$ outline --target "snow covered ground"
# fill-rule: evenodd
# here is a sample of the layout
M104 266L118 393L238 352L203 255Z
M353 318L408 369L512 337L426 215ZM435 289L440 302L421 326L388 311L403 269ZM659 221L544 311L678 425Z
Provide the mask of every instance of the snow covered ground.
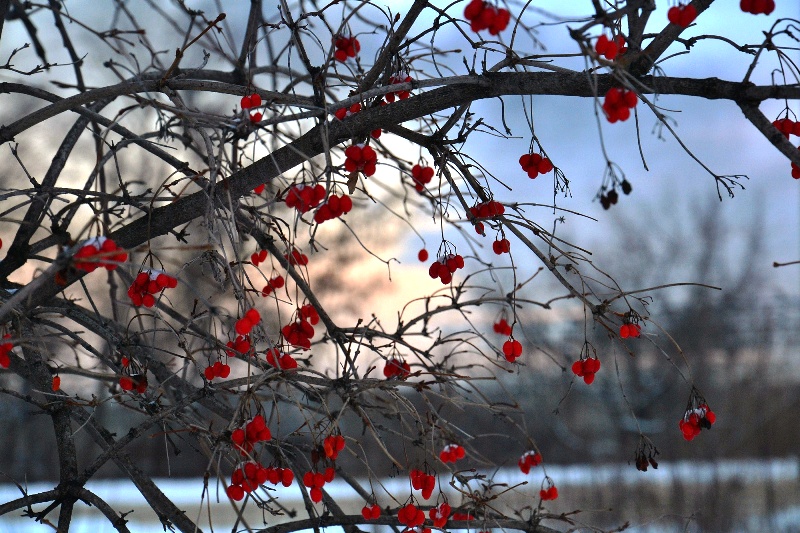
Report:
M737 498L728 503L736 508L737 520L734 531L800 532L800 460L796 457L787 459L722 461L711 463L684 462L662 463L657 470L641 473L631 465L594 465L550 466L546 471L559 488L561 496L552 508L555 512L602 507L586 505L585 500L595 494L613 494L624 499L625 505L617 505L620 514L633 525L628 531L655 533L704 530L696 520L674 508L682 499L697 501L699 492L716 486L719 499ZM220 486L217 499L217 485L210 481L211 504L207 495L203 500L203 506L198 505L203 491L203 479L157 479L158 487L205 530L209 532L208 516L212 516L215 531L230 531L236 514ZM162 531L161 526L143 498L129 482L117 480L91 482L87 487L120 512L134 511L127 517L131 532ZM525 477L518 469L506 469L495 473L494 482L515 486L528 481L509 496L518 503L537 504L534 494L538 493L543 474L540 468ZM78 503L71 533L110 533L116 530L94 509ZM0 533L53 532L52 528L23 517L21 510L0 517ZM343 482L336 480L325 488L346 512L357 513L365 502ZM397 477L373 483L379 503L384 506L391 503L387 493L406 495L410 489L407 477ZM299 490L296 486L269 492L288 509L302 509ZM645 517L641 513L628 517L627 504L638 510L647 509L654 503L646 500L661 500L670 512L666 515L654 506L652 515ZM0 485L0 502L8 502L22 496L15 485ZM264 526L261 512L252 505L245 516L247 522L254 530ZM729 512L723 502L711 502L702 496L698 511ZM578 521L590 524L617 518L614 514L586 513ZM28 486L30 494L52 489L52 484L35 483ZM269 526L281 522L286 518L267 515ZM47 517L56 520L57 512ZM560 528L558 523L550 523L552 527Z

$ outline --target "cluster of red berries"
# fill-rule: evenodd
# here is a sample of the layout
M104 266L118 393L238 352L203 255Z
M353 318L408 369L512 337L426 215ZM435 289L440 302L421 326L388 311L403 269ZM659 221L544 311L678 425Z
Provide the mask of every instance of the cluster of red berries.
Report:
M435 487L435 476L428 474L421 470L415 469L410 471L410 478L413 489L421 491L422 498L426 500L430 498Z
M800 136L800 122L797 122L787 117L780 119L778 119L772 122L772 125L782 133L788 139L792 134Z
M774 0L740 0L740 7L743 12L757 15L758 14L770 15L775 9L776 5Z
M505 238L498 240L493 241L493 250L496 255L501 255L504 253L510 253L510 241Z
M409 529L414 528L423 524L425 520L425 516L424 512L416 507L413 503L409 503L398 511L398 521Z
M257 414L250 421L246 422L243 428L238 428L233 431L231 435L231 439L234 445L234 448L240 451L241 455L248 455L254 448L257 443L270 440L272 437L270 429L266 425L265 420L261 414Z
M262 100L259 94L253 93L242 97L240 104L243 110L248 110L252 108L256 108L262 106ZM261 121L263 117L261 112L250 113L249 118L252 123L256 123ZM255 193L260 195L260 192Z
M501 335L508 336L512 335L512 328L505 318L500 318L493 326L494 332Z
M531 468L538 466L542 462L542 458L541 454L533 450L525 452L518 461L518 466L522 472L522 473L527 475L530 472Z
M689 26L697 18L697 10L692 4L679 4L668 9L668 21L684 28Z
M304 266L308 264L309 260L308 256L295 248L288 254L284 254L284 258L290 265L295 266Z
M601 205L604 210L608 210L611 205L616 205L619 199L619 196L615 189L612 189L606 193L601 194L599 198Z
M474 206L469 208L470 212L474 218L491 218L503 215L505 211L505 207L502 203L492 200L479 203Z
M700 433L702 429L710 429L716 420L716 415L704 402L695 408L687 410L682 418L679 422L679 427L683 434L684 439L688 441L692 440Z
M125 391L134 391L140 394L146 393L148 383L145 374L135 374L130 376L124 376L120 377L119 382L120 387Z
M796 122L786 116L785 118L775 120L772 124L777 129L788 139L792 134L800 136L800 122ZM794 179L800 179L800 168L795 163L791 163L791 174Z
M349 213L352 208L353 204L349 195L345 194L338 196L332 193L329 197L326 203L322 204L318 210L314 213L314 220L319 224L332 219L337 218L345 214Z
M641 334L641 327L639 324L631 323L623 323L620 327L619 336L624 339L627 338L639 338Z
M444 285L449 284L452 280L452 274L456 272L459 269L464 268L465 263L463 257L458 254L450 254L434 261L429 268L429 276L433 279L439 278Z
M618 121L626 121L630 116L630 110L634 108L638 102L638 98L635 92L619 87L611 87L606 94L602 106L609 122L614 123Z
M226 343L227 348L226 353L228 357L234 357L238 354L250 354L252 348L249 335L238 335L235 339Z
M323 440L323 449L326 457L332 460L336 460L340 452L345 448L346 442L342 435L330 435Z
M244 336L249 334L254 326L258 324L261 320L260 313L254 308L252 308L247 311L243 317L238 320L235 325L235 330L238 335Z
M335 477L335 470L330 467L325 469L324 473L310 471L305 473L303 477L303 484L310 489L309 493L312 501L316 503L320 502L322 499L322 489L325 484L331 482Z
M285 281L282 275L278 275L271 279L270 279L262 290L262 296L268 296L272 292L279 289L284 287Z
M299 184L290 188L285 199L286 206L290 208L294 208L301 213L305 213L319 205L324 200L326 193L325 189L320 183L313 186L303 184Z
M13 343L9 342L3 342L0 346L0 367L4 368L8 368L10 365L10 358L9 354L13 348ZM11 334L5 333L2 338L5 340L11 338Z
M379 518L381 514L381 508L377 504L373 504L368 506L366 505L362 508L361 513L365 520L374 520Z
M204 370L204 374L207 380L210 381L217 377L223 378L227 378L230 374L231 370L230 366L226 363L221 363L220 361L216 361L214 364L209 366Z
M177 279L161 271L148 269L148 270L139 272L127 292L132 304L136 306L154 307L156 301L155 295L168 288L175 288L177 285Z
M616 205L619 199L619 197L615 187L610 190L602 193L599 198L601 204L604 210L608 210L611 205ZM624 178L620 184L621 191L626 195L630 194L632 191L632 185Z
M647 443L641 438L639 447L637 450L635 460L635 465L637 469L645 473L651 465L654 469L658 469L658 463L655 459L655 455L660 454L652 443Z
M377 158L377 154L370 146L361 144L352 145L345 149L345 169L349 172L355 172L360 171L366 176L371 176L376 172Z
M393 103L398 97L401 101L410 97L410 90L402 90L400 91L395 91L387 93L384 98L389 103ZM413 78L407 73L398 73L398 74L390 77L389 82L390 85L413 82Z
M360 51L360 44L357 38L353 37L336 36L334 40L334 45L336 49L334 53L335 59L340 62L344 62L349 58L354 58Z
M526 172L531 179L535 179L540 174L545 174L551 171L554 167L551 161L547 158L537 153L530 153L528 154L523 154L519 159L519 163L524 171Z
M268 482L274 485L280 484L286 487L291 486L294 480L294 473L290 468L272 467L267 467L266 469Z
M298 367L298 363L293 357L288 354L282 353L278 348L274 348L267 351L265 355L266 362L272 366L282 370L293 370Z
M429 510L429 516L432 522L434 527L440 529L444 527L451 513L451 506L447 502L443 502L435 507Z
M498 9L487 2L483 0L472 0L466 7L464 13L465 18L469 21L471 29L476 33L483 30L488 29L491 35L496 35L507 27L510 21L510 15L509 11L503 8Z
M97 236L85 241L82 246L74 255L74 265L76 269L92 272L99 267L104 267L109 271L114 270L123 262L127 261L128 255L123 249L118 247L114 241L104 236Z
M290 345L300 347L306 350L310 349L311 344L310 340L314 335L314 327L320 320L317 310L310 304L306 304L299 309L297 319L293 322L284 326L281 331L283 336Z
M241 467L236 469L232 475L231 484L226 488L226 492L229 498L236 501L242 500L245 494L257 489L261 485L268 482L274 485L280 483L285 487L291 486L294 480L294 474L291 469L285 468L266 467L256 462L248 462Z
M624 54L627 50L625 37L620 34L610 38L604 34L601 34L595 44L595 50L597 54L604 57L609 60L613 61L619 55Z
M599 371L601 364L598 358L594 357L586 357L588 358L578 360L573 363L571 368L574 374L580 378L581 376L586 384L590 384L594 381L596 372Z
M518 358L522 355L522 346L520 342L512 337L510 338L503 344L502 349L504 355L507 361L512 363Z
M251 263L256 267L266 260L268 254L266 250L260 250L250 255Z
M430 183L435 173L434 168L417 164L413 166L411 171L415 189L419 192L423 191L426 184Z
M395 378L404 379L408 377L411 371L410 366L406 361L402 359L391 358L387 361L383 371L384 376L388 379Z
M542 501L554 500L558 498L558 491L556 487L552 482L548 480L547 487L540 490L540 497Z
M454 463L461 459L465 458L465 452L464 448L460 445L456 444L448 444L442 450L439 455L440 460L445 463L452 462Z
M347 107L341 108L334 112L334 116L338 118L339 120L343 120L347 117L352 115L362 110L362 105L359 103L354 103L348 109ZM379 128L371 131L371 135L374 139L378 139L383 131ZM380 105L385 105L385 102L381 101Z

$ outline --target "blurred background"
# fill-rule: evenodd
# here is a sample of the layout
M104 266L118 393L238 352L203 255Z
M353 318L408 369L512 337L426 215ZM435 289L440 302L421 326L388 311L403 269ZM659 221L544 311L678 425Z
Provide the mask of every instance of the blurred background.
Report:
M597 119L595 101L560 97L510 98L476 103L472 111L502 131L502 112L513 136L474 135L463 149L510 188L494 187L496 200L532 202L526 213L561 238L592 253L590 262L629 291L676 283L702 283L722 290L689 285L650 291L647 310L652 319L631 354L590 326L587 334L602 361L604 371L590 388L575 380L568 365L577 358L586 333L582 309L570 301L557 301L551 311L528 307L519 312L525 354L517 371L503 376L484 394L518 398L528 433L534 436L562 496L551 508L554 513L575 511L575 527L630 525L630 531L800 531L800 415L800 264L776 268L772 264L800 260L800 182L791 178L790 163L755 130L732 102L663 96L655 103L674 120L674 129L691 152L716 173L747 175L734 198L719 198L713 178L687 154L642 104L636 122L613 124ZM372 314L391 322L409 295L435 290L415 255L420 248L437 249L437 225L419 216L416 237L399 228L371 228L367 219L349 221L366 244L400 261L388 278L385 265L362 253L342 231L332 263L342 266L323 286L323 293L342 316L367 317ZM5 481L53 482L58 471L50 421L8 395L0 395L0 468ZM168 438L159 433L143 436L131 449L140 467L155 478L189 509L201 496L207 459L173 435L182 452L176 455ZM742 80L751 57L735 54L725 42L708 40L697 43L688 54L671 57L659 65L667 75ZM743 14L731 0L728 17L701 16L692 35L723 35L738 43L760 43L764 27L782 17L800 18L798 2L780 1L771 17ZM593 11L589 1L533 1L543 22L536 37L552 51L575 50L562 25L548 12L568 17ZM537 136L552 161L570 180L571 196L558 195L554 211L551 175L531 181L520 170L516 160L529 149L531 112ZM689 372L718 417L716 425L691 442L684 441L678 427L689 393ZM608 211L596 200L607 165L600 143L601 134L607 155L634 188ZM97 493L126 494L138 532L161 528L124 485L112 484L118 472L108 464ZM472 444L508 468L499 477L514 485L524 480L515 466L518 454L499 436ZM455 408L445 413L454 424L477 434L492 434L493 419L484 413ZM109 402L98 408L95 415L122 434L135 424L137 415ZM639 473L632 464L642 428L658 450L659 468ZM7 20L0 45L0 59L28 40L20 21ZM542 272L527 296L543 303L564 293ZM46 531L29 520L0 516L0 531ZM249 3L225 4L232 36L237 34ZM56 32L38 34L52 54L50 60L66 62ZM770 84L775 60L765 56L751 80ZM540 266L528 257L516 259L517 280L527 280ZM488 307L474 320L489 332L501 309ZM438 35L436 45L445 50L464 48L456 33ZM0 109L3 124L22 116L26 102ZM771 121L782 116L784 102L768 102L761 108ZM26 148L57 143L38 130L27 139ZM98 452L78 430L75 434L85 461ZM86 521L75 523L76 530L104 531L88 509ZM0 187L12 188L20 169L4 167ZM503 295L512 285L511 278L487 279ZM540 488L536 483L515 490L522 503ZM20 496L12 484L0 487L0 502ZM71 15L92 20L84 5L73 5ZM4 372L0 381L5 387L26 389ZM191 2L211 14L221 10L212 2ZM661 1L653 18L666 20L667 3ZM111 53L93 52L87 60L102 62ZM19 81L8 72L0 72L1 81ZM22 54L16 62L35 62L33 55ZM408 2L392 2L392 7L402 13ZM460 73L459 53L448 57ZM664 347L678 343L684 357ZM582 59L562 63L580 70ZM384 483L391 483L392 470L386 466ZM98 69L97 84L110 80ZM223 513L224 504L214 504L214 513Z

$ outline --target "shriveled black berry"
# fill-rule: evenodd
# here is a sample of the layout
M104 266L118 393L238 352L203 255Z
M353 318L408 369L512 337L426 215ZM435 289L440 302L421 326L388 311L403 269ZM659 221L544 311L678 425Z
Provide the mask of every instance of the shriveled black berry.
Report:
M622 192L627 195L631 193L632 189L632 185L625 179L622 180L621 186Z

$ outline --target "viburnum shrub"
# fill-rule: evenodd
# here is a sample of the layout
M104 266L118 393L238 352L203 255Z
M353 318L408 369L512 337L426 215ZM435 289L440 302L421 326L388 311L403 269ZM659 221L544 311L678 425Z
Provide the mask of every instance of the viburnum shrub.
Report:
M725 168L757 161L764 183L783 200L795 197L798 180L771 180L771 170L791 162L792 177L800 179L797 71L795 66L797 23L768 0L669 2L606 2L519 3L488 0L388 2L95 2L11 2L4 15L3 120L2 255L0 259L0 391L7 407L46 416L7 416L9 480L21 491L0 510L66 533L83 504L121 531L154 529L132 523L139 514L91 489L100 474L127 478L166 528L177 531L363 529L367 523L418 533L472 519L476 529L547 533L546 521L574 529L580 496L541 461L583 461L595 447L608 459L628 458L640 472L657 467L655 441L666 458L675 459L684 439L713 442L716 415L696 387L714 372L691 373L694 356L660 294L691 279L639 285L632 280L667 274L638 262L654 234L672 236L664 209L636 219L619 242L603 234L602 247L625 262L626 269L609 268L580 232L582 215L608 225L607 209L646 181L670 183L675 211L700 194L680 179L686 174L721 198L741 192L744 174L722 175L712 154L721 152ZM195 475L200 513L184 511L153 478ZM615 424L635 449L618 450L572 439L606 438L580 427L585 418L604 431ZM670 405L669 424L654 419L652 404L678 388L691 389L689 405ZM638 398L625 363L652 365L645 398ZM705 106L711 100L737 105L722 129ZM603 373L604 389L572 388L577 377L590 384L613 357L621 370ZM38 491L27 476L51 476L52 486ZM503 479L515 463L530 483ZM340 480L358 502L337 502ZM688 323L705 334L705 307ZM558 410L558 435L542 429ZM216 511L217 499L235 507L235 513ZM732 22L736 17L748 21L746 35ZM637 208L631 195L617 210ZM748 128L764 142L740 137ZM538 389L545 378L560 391ZM625 279L612 276L618 270L636 271ZM628 406L621 422L614 405Z

